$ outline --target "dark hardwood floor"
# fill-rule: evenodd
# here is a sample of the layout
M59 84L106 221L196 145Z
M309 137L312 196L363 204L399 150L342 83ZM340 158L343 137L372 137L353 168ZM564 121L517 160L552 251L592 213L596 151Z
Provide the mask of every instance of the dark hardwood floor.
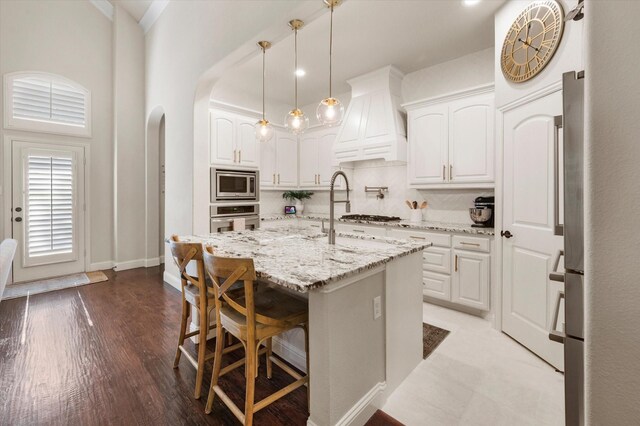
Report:
M0 302L0 425L84 425L105 424L128 425L198 425L202 424L225 425L240 424L218 398L211 416L204 413L212 366L207 368L201 401L192 398L196 372L183 356L178 370L172 368L177 342L180 313L180 296L178 291L163 283L160 267L119 272L106 271L110 281L32 296L27 297ZM305 425L307 417L306 388L302 388L255 414L256 425ZM256 394L257 401L294 380L274 364L274 376L270 381L266 377L262 360ZM221 386L230 391L233 401L243 408L244 392L244 369L240 368L222 378ZM231 361L243 356L241 351L226 358Z

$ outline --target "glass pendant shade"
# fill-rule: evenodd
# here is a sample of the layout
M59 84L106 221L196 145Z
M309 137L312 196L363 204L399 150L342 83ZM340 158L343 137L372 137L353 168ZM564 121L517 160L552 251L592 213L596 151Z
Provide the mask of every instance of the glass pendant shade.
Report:
M288 113L285 118L285 126L288 130L294 134L299 134L304 132L309 126L309 119L301 110L296 108Z
M256 137L260 142L266 142L272 139L274 135L274 128L268 120L262 119L254 125Z
M334 98L326 98L321 101L316 110L316 114L317 118L322 125L330 127L335 126L340 124L343 118L344 114L344 106L338 99Z

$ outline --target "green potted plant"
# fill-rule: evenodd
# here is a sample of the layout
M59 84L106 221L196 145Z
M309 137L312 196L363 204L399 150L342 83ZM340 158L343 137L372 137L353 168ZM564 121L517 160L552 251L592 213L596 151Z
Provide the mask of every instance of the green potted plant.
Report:
M304 211L304 207L303 200L310 199L314 193L310 191L300 190L293 190L289 191L285 191L282 195L283 199L288 200L293 203L295 201L296 212L301 215Z

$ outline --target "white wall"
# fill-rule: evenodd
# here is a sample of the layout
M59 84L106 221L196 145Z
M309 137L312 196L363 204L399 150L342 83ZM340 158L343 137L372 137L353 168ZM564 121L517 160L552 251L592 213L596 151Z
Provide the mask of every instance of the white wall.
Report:
M640 1L588 1L585 10L587 38L585 81L586 87L586 215L586 337L586 371L587 425L637 425L640 413L640 340L638 333L640 318L640 264L638 260L640 241L636 212L640 210L640 91L638 84L640 46L636 43L629 43L629 35L638 33L638 17L640 13Z
M137 22L120 6L116 5L114 13L114 91L115 113L114 129L115 159L115 218L114 222L115 238L115 251L114 258L118 269L145 266L146 249L145 244L145 222L148 216L158 217L157 209L145 213L145 174L144 73L144 34Z
M430 67L406 74L402 82L402 90L403 102L407 103L461 90L462 89L492 83L494 79L494 48L492 47Z
M505 79L500 66L502 45L510 27L515 19L532 1L526 0L512 0L505 3L503 7L496 13L495 20L495 74L496 108L501 107L540 89L562 80L562 73L572 70L582 70L584 66L583 59L584 54L583 31L583 21L572 21L566 24L561 42L551 62L533 79L523 83L513 83ZM566 14L578 3L573 0L559 0Z
M91 257L90 264L111 264L113 245L113 142L112 35L111 22L88 1L59 0L54 2L36 1L0 1L0 74L30 70L49 72L58 74L77 82L90 90L92 97L92 138L42 135L34 133L0 130L4 140L7 135L21 135L39 139L65 141L87 142L91 150L91 165L90 185L87 189L91 197L90 211ZM10 197L10 188L3 188L3 195ZM8 209L0 209L0 220L4 220L2 214Z

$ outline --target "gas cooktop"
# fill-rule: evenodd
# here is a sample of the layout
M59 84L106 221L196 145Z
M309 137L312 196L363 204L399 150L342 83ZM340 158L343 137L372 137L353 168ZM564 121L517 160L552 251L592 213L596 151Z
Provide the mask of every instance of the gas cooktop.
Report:
M399 217L384 216L374 215L352 214L348 215L344 215L339 219L352 220L361 221L382 222L386 222L399 221L402 219Z

